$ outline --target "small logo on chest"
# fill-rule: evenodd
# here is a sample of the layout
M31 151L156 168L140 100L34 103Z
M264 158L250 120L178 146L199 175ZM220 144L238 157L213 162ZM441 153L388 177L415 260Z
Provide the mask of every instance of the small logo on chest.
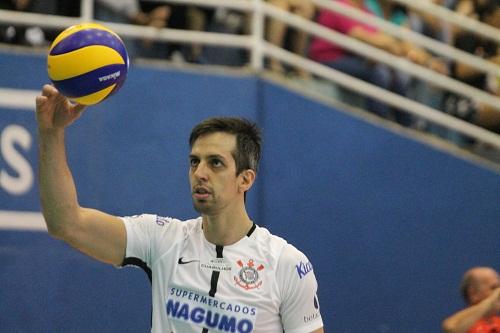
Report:
M259 288L262 284L262 282L259 278L259 272L263 270L264 266L261 264L257 266L251 258L246 264L246 265L240 260L237 261L238 266L242 268L239 270L238 276L234 276L234 280L238 286L246 290L250 290L252 289Z

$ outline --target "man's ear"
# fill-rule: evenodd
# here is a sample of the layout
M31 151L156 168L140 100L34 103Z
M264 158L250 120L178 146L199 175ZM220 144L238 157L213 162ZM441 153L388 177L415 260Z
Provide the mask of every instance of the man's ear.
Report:
M240 180L239 189L240 192L245 192L249 190L255 181L256 175L255 171L250 169L245 169L247 170L242 171L239 176Z

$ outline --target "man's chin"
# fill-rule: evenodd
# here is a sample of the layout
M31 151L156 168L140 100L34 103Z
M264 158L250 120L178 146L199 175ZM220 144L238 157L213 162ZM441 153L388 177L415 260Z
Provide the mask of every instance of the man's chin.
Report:
M206 204L207 203L194 202L193 205L194 208L198 213L203 214L210 214L211 210L212 211L211 207Z

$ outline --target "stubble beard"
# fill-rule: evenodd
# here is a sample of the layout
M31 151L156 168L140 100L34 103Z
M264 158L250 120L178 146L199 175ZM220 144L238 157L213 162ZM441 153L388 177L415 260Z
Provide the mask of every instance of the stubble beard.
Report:
M213 214L216 210L216 208L214 204L206 201L197 201L193 199L193 206L195 210L199 213L203 215L213 215Z

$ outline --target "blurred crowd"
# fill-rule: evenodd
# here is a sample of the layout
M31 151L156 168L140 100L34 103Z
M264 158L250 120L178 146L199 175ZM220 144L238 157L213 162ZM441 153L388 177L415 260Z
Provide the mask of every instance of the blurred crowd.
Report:
M392 68L382 63L378 63L319 38L312 38L308 54L310 58L332 68L409 98L467 121L500 133L500 112L474 99L460 95ZM500 89L498 82L499 78L466 65L435 54L409 41L395 38L365 23L322 9L317 12L315 18L316 22L335 31L357 39L397 56L401 57L440 74L445 75L481 90L500 96ZM391 22L404 28L414 31L500 65L500 56L498 43L441 20L435 16L386 0L336 0L339 2ZM394 120L404 126L413 127L433 133L463 146L475 143L471 139L451 130L424 121L374 99L362 100L365 108L382 117ZM426 0L488 25L500 29L500 0Z
M500 133L500 112L492 107L442 88L345 49L328 41L297 30L276 19L267 19L264 36L271 43L332 68L391 91L485 128ZM310 0L266 0L270 4L342 34L349 36L448 77L500 97L500 78L431 52L406 40L401 40L367 24L315 6ZM251 22L249 14L222 8L211 8L143 0L94 0L94 15L97 20L136 24L145 26L238 34L250 33ZM356 8L405 28L422 34L500 65L499 43L446 22L434 16L389 0L331 0ZM145 39L124 39L131 59L138 58L168 59L174 61L234 66L242 66L248 63L249 56L245 50L239 49L205 46L196 44L159 42ZM402 125L435 134L463 146L474 144L473 140L455 132L414 117L403 111L371 98L365 98L354 91L345 91L337 86L346 102L360 106L381 117L392 120ZM432 2L460 14L494 27L500 30L500 0L419 0ZM0 0L0 9L4 9L70 16L80 16L80 1L58 0ZM59 31L35 27L18 27L11 25L0 25L0 42L36 46L48 46ZM267 68L278 75L299 79L305 83L322 81L303 69L290 67L276 59L266 59Z

